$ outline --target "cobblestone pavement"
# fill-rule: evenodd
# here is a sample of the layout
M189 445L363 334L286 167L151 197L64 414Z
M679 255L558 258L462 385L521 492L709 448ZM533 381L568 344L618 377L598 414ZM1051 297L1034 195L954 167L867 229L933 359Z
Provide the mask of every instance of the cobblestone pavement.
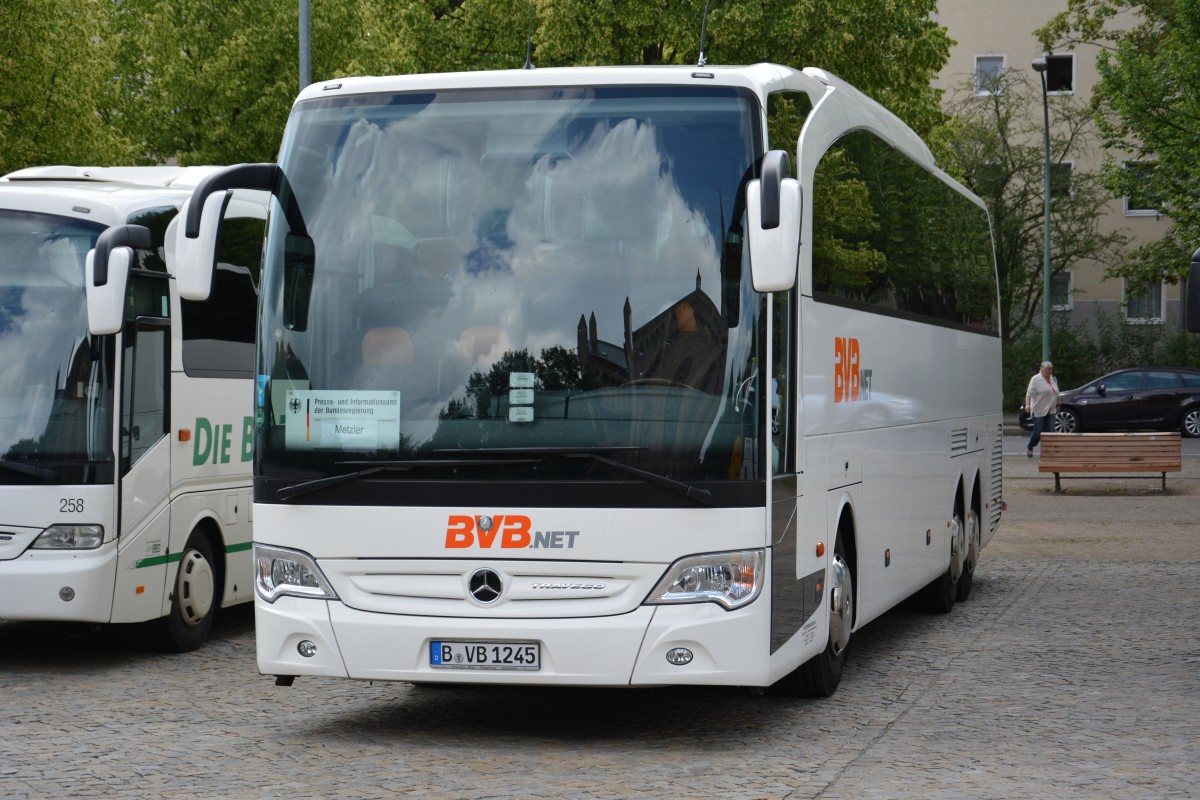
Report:
M993 546L985 550L971 599L945 617L895 610L856 635L843 685L831 700L803 701L724 690L587 691L436 688L309 679L281 689L255 672L252 617L245 606L223 615L208 646L194 654L164 656L138 647L134 630L0 622L0 797L9 798L526 798L726 797L739 798L1147 798L1200 796L1200 563L1194 547L1180 556L1155 542L1155 527L1128 497L1100 488L1088 500L1102 526L1147 543L1133 555L1094 558L1077 545L1062 557L1029 557L1002 538L1009 523L1018 531L1048 517L1039 534L1045 540L1070 527L1047 512L1046 479L1013 477L1008 486L1009 512ZM1200 507L1200 480L1178 478L1153 513L1183 516Z

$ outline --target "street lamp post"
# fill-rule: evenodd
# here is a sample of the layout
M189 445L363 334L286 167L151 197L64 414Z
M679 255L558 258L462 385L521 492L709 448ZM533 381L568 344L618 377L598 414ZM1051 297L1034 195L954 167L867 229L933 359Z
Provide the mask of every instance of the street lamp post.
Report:
M1044 212L1043 275L1042 344L1042 361L1050 361L1051 255L1051 222L1050 215L1051 193L1051 159L1049 126L1047 81L1048 53L1046 57L1035 59L1032 63L1032 67L1040 76L1042 92L1044 124L1044 159L1043 182Z
M311 36L310 5L309 0L299 0L299 75L301 91L308 86L311 81Z

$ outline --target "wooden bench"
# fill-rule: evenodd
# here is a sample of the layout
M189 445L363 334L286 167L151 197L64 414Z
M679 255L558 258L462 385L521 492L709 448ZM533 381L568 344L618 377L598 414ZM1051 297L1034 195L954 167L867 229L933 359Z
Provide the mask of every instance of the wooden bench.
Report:
M1182 466L1181 436L1179 432L1161 433L1048 433L1041 435L1039 472L1053 472L1055 477L1055 493L1062 493L1060 479L1061 473L1118 473L1122 472L1161 473L1162 491L1166 492L1166 472L1181 472ZM1097 474L1079 477L1102 477Z

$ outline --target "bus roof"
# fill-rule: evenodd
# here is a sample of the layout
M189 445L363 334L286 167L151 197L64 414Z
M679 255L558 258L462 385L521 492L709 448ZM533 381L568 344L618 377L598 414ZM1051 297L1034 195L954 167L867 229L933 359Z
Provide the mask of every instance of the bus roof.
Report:
M37 212L93 221L108 226L123 223L131 212L155 206L181 206L201 179L221 168L216 166L193 167L119 167L43 166L19 170L0 178L0 209Z
M363 94L444 89L594 86L681 85L717 85L747 88L761 95L781 85L788 77L804 80L804 74L788 67L772 64L757 64L748 66L636 66L564 67L344 78L314 83L302 91L296 102L340 94Z

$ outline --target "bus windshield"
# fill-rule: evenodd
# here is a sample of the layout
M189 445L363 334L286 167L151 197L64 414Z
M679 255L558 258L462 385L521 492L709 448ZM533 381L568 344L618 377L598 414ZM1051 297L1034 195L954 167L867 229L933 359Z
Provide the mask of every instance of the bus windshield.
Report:
M631 467L682 481L750 481L763 479L761 390L762 304L742 263L742 188L761 154L758 104L751 94L728 88L479 90L336 98L299 103L288 126L279 162L286 181L268 236L259 365L259 476L310 480L384 462L415 479L630 481ZM293 200L300 216L279 210Z
M111 434L112 372L111 336L95 341L88 335L83 262L104 226L88 222L42 214L0 210L0 484L104 482L112 478Z

